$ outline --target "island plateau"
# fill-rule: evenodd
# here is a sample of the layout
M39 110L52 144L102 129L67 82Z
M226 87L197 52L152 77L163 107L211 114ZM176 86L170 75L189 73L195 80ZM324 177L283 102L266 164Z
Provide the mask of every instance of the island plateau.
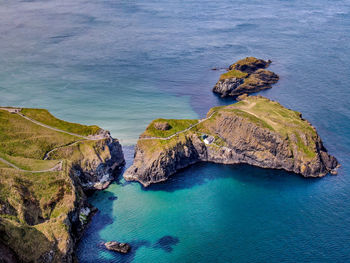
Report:
M123 174L126 180L139 182L144 186L164 181L179 170L201 161L228 164L236 164L245 163L264 168L283 169L307 177L321 177L329 173L335 173L339 165L336 159L328 153L315 129L307 120L303 119L301 113L286 108L276 102L260 96L244 96L242 100L232 105L215 107L209 110L205 119L193 120L158 119L151 122L139 139L135 148L134 164ZM243 69L250 72L256 69Z
M41 109L13 108L0 108L0 256L7 262L75 262L74 247L89 219L95 209L87 202L85 191L106 188L113 178L113 173L124 164L123 152L118 140L112 138L108 132L96 126L89 126L71 123L55 118L46 110Z
M220 78L214 87L213 92L218 94L222 97L236 97L243 94L252 93L260 91L266 89L271 88L271 85L277 82L280 76L272 72L265 69L271 64L270 60L266 61L252 57L247 57L240 60L230 66L228 71L220 76Z

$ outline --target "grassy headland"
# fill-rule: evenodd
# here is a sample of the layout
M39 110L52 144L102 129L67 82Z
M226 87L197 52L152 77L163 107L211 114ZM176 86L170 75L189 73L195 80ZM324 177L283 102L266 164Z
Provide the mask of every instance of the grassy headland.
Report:
M0 157L20 169L13 168L0 160L0 242L10 247L18 255L21 262L35 262L47 252L53 251L53 262L61 262L61 256L67 252L67 242L70 238L68 222L68 213L73 210L83 194L81 188L77 188L70 173L72 165L74 160L60 154L52 154L49 160L43 160L45 153L57 148L62 153L70 144L79 144L79 149L70 148L71 154L78 159L81 155L88 156L93 154L97 144L104 140L82 141L81 137L74 136L48 128L44 127L24 118L18 114L1 109L0 114ZM88 126L66 122L58 119L45 110L27 109L22 109L21 113L35 120L55 128L85 136L96 133L101 129L97 126ZM54 167L61 162L60 170L44 171Z

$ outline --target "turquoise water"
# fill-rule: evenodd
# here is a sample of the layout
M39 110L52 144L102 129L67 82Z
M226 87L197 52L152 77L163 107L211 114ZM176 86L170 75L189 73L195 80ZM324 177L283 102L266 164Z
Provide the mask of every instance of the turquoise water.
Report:
M128 164L132 163L133 145L150 120L157 117L176 118L201 118L211 106L233 103L231 99L223 100L212 94L211 90L222 71L211 71L212 67L225 67L237 59L251 55L273 60L271 69L282 77L274 88L259 94L277 100L287 107L300 111L316 127L328 150L343 164L338 176L327 176L321 179L307 179L281 171L266 170L248 166L229 166L209 164L199 164L180 172L167 182L144 189L138 183L125 183L121 178L106 190L94 194L89 201L101 210L93 219L76 252L82 262L350 262L350 164L350 63L350 1L344 1L214 1L154 0L134 1L64 1L7 1L0 3L0 105L6 105L48 108L55 115L71 121L99 125L110 130L123 144ZM130 255L122 256L103 250L99 243L111 240L130 242L134 248Z

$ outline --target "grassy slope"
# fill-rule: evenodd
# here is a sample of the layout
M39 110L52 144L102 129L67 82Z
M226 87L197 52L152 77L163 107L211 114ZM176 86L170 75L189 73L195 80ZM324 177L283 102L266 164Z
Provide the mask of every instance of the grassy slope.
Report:
M220 76L220 80L232 78L245 78L249 75L248 74L239 70L237 70L233 69L225 73Z
M244 59L239 60L235 63L232 65L238 65L236 64L243 65L250 65L258 62L260 60L254 57L245 57L247 58L242 58Z
M52 130L33 123L23 118L16 114L12 114L4 110L0 110L0 152L13 156L17 156L38 159L42 159L46 152L58 146L74 142L80 138Z
M11 168L0 168L0 204L12 207L12 215L4 214L0 214L0 229L1 235L0 240L11 247L18 255L22 257L21 260L28 262L34 261L43 253L53 249L53 244L57 241L56 255L61 254L60 249L64 249L65 245L65 237L69 237L68 228L64 222L68 212L74 208L75 195L72 182L65 169L59 172L35 173L21 172ZM28 225L27 221L29 217L34 219L34 225Z
M315 139L317 135L315 130L306 120L302 119L300 113L286 108L277 102L269 100L265 98L252 96L242 101L227 107L230 110L240 110L255 117L267 128L271 129L285 137L287 137L291 144L296 144L300 150L304 152L307 156L311 158L315 156L313 139ZM309 145L306 145L300 137L304 135L309 139ZM295 142L293 138L297 140Z
M89 126L80 124L67 122L56 118L48 111L45 109L39 109L25 108L20 112L24 115L45 124L50 126L56 128L69 132L85 136L97 134L100 129L98 126L94 125Z
M279 134L284 138L288 139L291 145L296 145L300 151L304 152L305 156L311 158L315 156L313 139L314 140L317 135L315 130L307 121L302 119L300 113L286 108L278 103L259 96L250 96L244 100L234 104L226 106L220 106L211 108L207 115L208 116L215 112L212 118L203 122L187 132L169 140L139 140L138 144L142 147L146 147L149 152L152 153L159 149L170 148L178 140L184 140L183 136L194 132L198 134L206 133L210 133L205 127L207 122L215 122L216 116L222 113L231 113L240 116L257 125L263 128L268 129ZM188 120L164 120L170 122L172 126L176 127L176 131L183 130L190 125L182 125ZM154 129L152 124L158 120L154 120L147 128L143 135L154 136L155 138L158 133L158 137L168 137L159 132L153 132ZM217 144L223 147L225 143L215 135L213 135L216 139ZM307 146L301 138L304 134L309 143ZM168 132L172 134L176 132L169 130ZM195 119L190 121L195 124Z
M9 167L1 162L0 163L0 241L10 245L17 253L23 256L22 260L28 262L33 261L50 247L57 241L57 254L61 254L58 250L66 248L65 239L69 235L67 227L64 222L68 212L74 208L74 203L76 199L74 186L69 175L70 162L64 161L62 171L38 173L23 172ZM45 170L51 168L58 163L58 160L42 160L46 152L58 146L65 145L82 139L77 137L52 130L33 123L15 114L0 109L0 157L23 169L30 170ZM94 148L92 144L100 141L86 141L79 143L81 151ZM78 125L73 131L78 131L82 125ZM28 225L28 217L32 221L33 225ZM76 124L70 124L71 128Z
M142 136L155 137L162 137L164 138L172 135L187 128L192 125L198 122L198 120L184 119L178 119L180 120L174 119L157 119L153 121L152 121L145 131L142 135ZM159 130L154 127L154 123L156 123L157 122L168 122L171 128L168 130L164 130L166 131Z

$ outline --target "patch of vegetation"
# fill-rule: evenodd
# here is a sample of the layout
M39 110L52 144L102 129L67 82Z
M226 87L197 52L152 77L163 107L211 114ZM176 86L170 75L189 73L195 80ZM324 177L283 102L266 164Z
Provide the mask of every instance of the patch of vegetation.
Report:
M233 69L225 73L220 76L220 80L234 78L245 78L249 75L247 73L237 70Z
M274 128L265 121L264 120L257 117L247 112L243 111L239 109L229 109L223 111L227 111L235 113L235 115L237 115L247 119L251 122L256 124L261 127L266 128L272 131L274 131Z
M50 112L45 109L41 109L23 108L21 111L22 114L30 118L40 122L49 126L69 132L84 136L93 135L98 133L100 129L100 127L93 125L89 126L76 123L66 122L68 121L61 120L53 116Z
M153 121L152 121L141 136L146 137L161 137L165 138L170 136L180 131L182 131L197 123L198 121L199 120L183 119L157 119ZM156 123L167 123L170 125L170 129L166 130L161 130L157 129L154 125Z
M258 59L254 57L246 57L246 58L239 60L231 66L240 65L253 65L259 63L260 59Z
M12 114L4 110L0 110L0 152L12 156L18 156L28 158L41 159L44 157L45 153L56 147L74 142L81 138L54 131L36 124L16 114Z
M315 145L314 140L317 135L314 129L307 121L302 119L300 113L286 108L277 102L258 96L250 96L242 101L226 107L225 110L230 109L234 109L242 111L249 115L250 121L255 121L259 118L259 122L264 123L265 127L273 130L280 134L284 137L288 139L291 145L296 144L299 150L304 152L305 156L311 158L315 157ZM294 134L299 134L303 133L308 139L309 144L307 145L300 140L300 135L297 143L292 140ZM251 118L252 114L255 118Z
M14 250L20 257L20 262L36 262L43 253L51 250L55 251L53 262L61 262L61 257L66 248L69 237L68 226L64 223L69 212L73 210L76 202L76 189L70 175L72 163L71 162L94 153L103 159L107 158L109 149L100 145L104 140L93 141L83 140L78 137L55 131L36 124L18 115L0 109L0 157L22 169L30 171L47 170L53 167L62 159L62 171L32 173L13 168L0 161L0 241ZM99 128L84 128L89 126L81 125L79 129L64 128L44 120L31 115L29 117L49 125L72 132L87 135L93 131L97 132ZM57 160L42 160L46 152L62 146L58 151ZM28 111L36 113L44 112L44 116L61 125L68 123L51 117L42 110L36 111ZM77 126L68 122L69 127ZM69 147L65 146L73 143L75 144Z
M187 131L187 132L179 134L170 139L166 140L159 139L155 139L139 140L137 144L139 145L137 146L143 149L147 149L146 154L149 155L155 155L159 154L162 150L169 149L180 143L181 145L181 143L185 144L187 139L189 139L186 137L192 135L192 131Z
M216 145L224 147L227 143L215 134L215 124L218 118L223 118L229 114L235 115L245 119L249 122L269 130L282 136L282 138L287 138L291 146L295 145L300 152L304 153L305 158L315 158L315 141L317 134L313 127L307 121L302 119L300 113L286 108L278 103L259 96L251 96L241 101L231 105L214 107L208 112L207 117L212 116L211 118L195 126L189 131L180 134L169 140L139 140L138 144L142 149L144 146L148 153L155 154L162 149L171 148L177 142L185 142L187 136L193 133L200 135L205 134L214 135ZM151 128L153 123L151 123L144 134L153 137L166 137L172 134L165 134L158 130L154 132ZM177 131L184 130L189 125L177 125L177 120L171 120L172 124L178 127ZM191 120L191 123L195 123L195 120ZM304 139L299 135L302 134Z
M47 170L53 167L59 163L59 161L57 160L42 160L17 156L11 156L0 152L0 157L13 164L22 169L32 171ZM0 161L0 165L2 164Z

